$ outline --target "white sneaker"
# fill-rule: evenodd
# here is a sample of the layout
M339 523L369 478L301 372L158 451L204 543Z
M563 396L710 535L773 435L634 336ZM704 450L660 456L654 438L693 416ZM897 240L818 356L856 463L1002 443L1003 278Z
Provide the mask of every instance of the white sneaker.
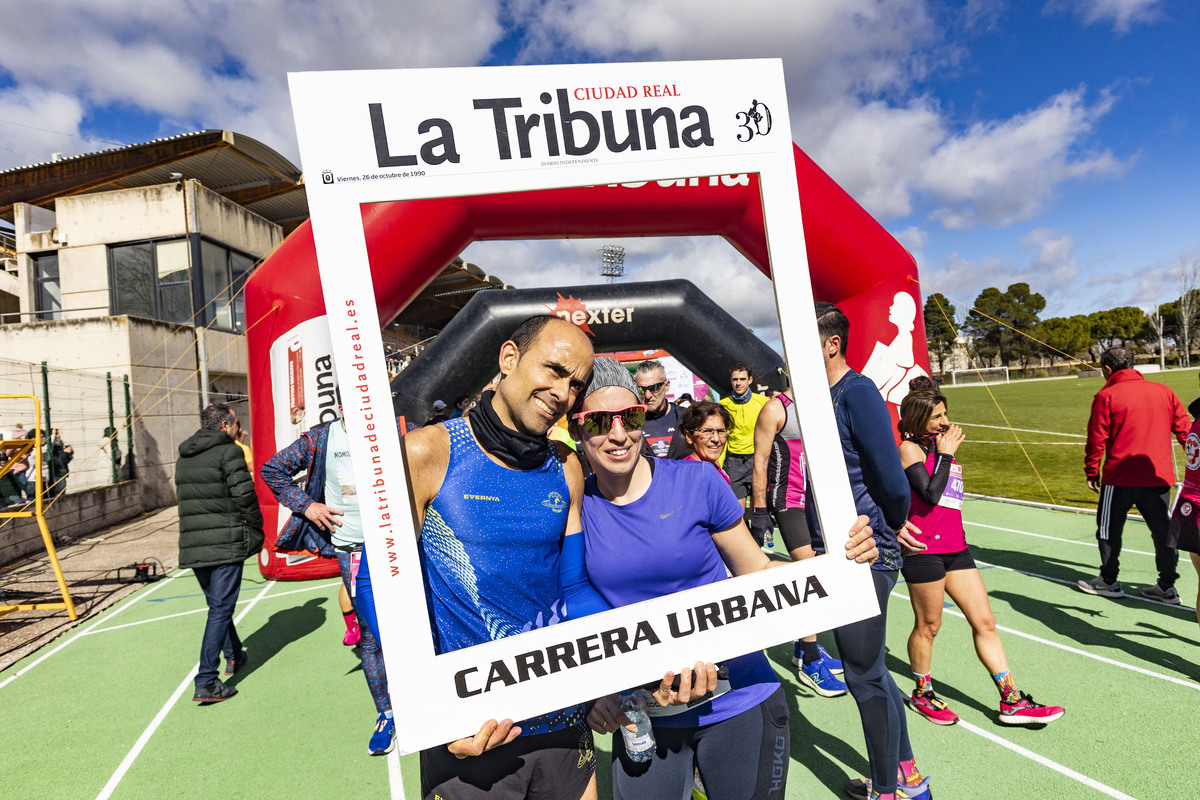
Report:
M1081 579L1077 581L1077 586L1083 591L1090 594L1111 598L1123 598L1126 596L1119 581L1115 581L1111 584L1105 581L1102 576L1096 576L1098 577L1088 580Z
M1140 592L1143 597L1149 599L1172 605L1178 605L1182 602L1176 588L1172 586L1166 589L1161 588L1157 583L1142 588Z

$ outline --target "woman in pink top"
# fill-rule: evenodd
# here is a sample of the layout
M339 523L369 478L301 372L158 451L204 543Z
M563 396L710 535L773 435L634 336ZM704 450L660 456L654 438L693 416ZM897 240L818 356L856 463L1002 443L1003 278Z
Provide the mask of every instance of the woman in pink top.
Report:
M1200 416L1191 427L1186 442L1186 469L1183 486L1177 499L1168 530L1168 545L1189 553L1193 565L1200 577ZM1197 618L1200 622L1200 592L1198 592L1196 608ZM1188 409L1194 413L1200 410L1197 406L1199 401L1194 403Z
M719 465L725 452L729 429L732 425L732 418L729 412L719 404L708 401L701 401L690 406L684 413L680 422L690 454L681 460L706 461L713 464L728 484L731 480Z
M1036 704L1030 695L1018 690L1008 666L983 581L966 544L961 512L964 493L962 470L953 457L965 438L959 426L949 424L946 399L931 379L921 376L910 381L910 392L901 403L898 429L901 435L900 456L913 493L909 521L921 531L918 537L928 548L917 554L905 554L902 570L915 616L914 628L908 640L908 652L917 687L907 701L910 708L936 724L951 725L959 718L934 692L930 671L934 638L940 628L945 594L949 595L971 625L976 653L994 680L1001 696L999 722L1012 725L1047 724L1064 715L1063 707Z

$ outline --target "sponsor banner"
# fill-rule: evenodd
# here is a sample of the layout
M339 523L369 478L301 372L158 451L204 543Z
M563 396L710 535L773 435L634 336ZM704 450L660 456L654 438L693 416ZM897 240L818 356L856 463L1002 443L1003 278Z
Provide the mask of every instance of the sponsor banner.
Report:
M474 734L486 719L523 719L649 681L699 660L721 660L878 613L868 569L840 558L836 532L849 530L855 514L827 391L814 391L796 399L813 477L820 476L820 512L832 554L442 654L434 650L400 440L393 434L391 397L363 225L372 203L668 180L699 176L757 176L771 262L776 299L779 308L811 307L812 300L781 62L770 60L309 73L289 76L333 355L344 404L377 606L406 612L380 614L381 637L391 685L420 687L404 694L402 717L422 724L397 726L397 749L406 753ZM826 386L812 315L787 314L780 323L792 375L811 375L813 385ZM578 298L560 297L552 311L583 327L627 324L639 311L618 302L584 308ZM413 275L414 287L433 275Z

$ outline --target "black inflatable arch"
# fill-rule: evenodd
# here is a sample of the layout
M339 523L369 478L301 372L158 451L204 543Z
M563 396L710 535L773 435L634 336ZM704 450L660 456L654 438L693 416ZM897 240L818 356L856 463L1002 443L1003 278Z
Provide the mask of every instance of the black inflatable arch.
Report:
M521 322L534 315L552 313L571 321L591 336L596 352L664 348L722 395L729 393L728 368L739 360L752 367L756 383L777 390L784 388L782 358L689 281L677 280L525 290L486 291L476 294L429 345L391 384L396 413L418 423L431 415L433 400L448 402L457 395L473 395L498 373L497 359L500 346Z

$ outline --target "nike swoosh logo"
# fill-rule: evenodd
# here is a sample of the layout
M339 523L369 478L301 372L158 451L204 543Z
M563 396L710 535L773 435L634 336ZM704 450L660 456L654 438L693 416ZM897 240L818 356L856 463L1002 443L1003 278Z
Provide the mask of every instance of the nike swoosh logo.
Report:
M673 510L664 514L665 513L660 513L660 520L665 519L680 510L683 507L681 506Z

